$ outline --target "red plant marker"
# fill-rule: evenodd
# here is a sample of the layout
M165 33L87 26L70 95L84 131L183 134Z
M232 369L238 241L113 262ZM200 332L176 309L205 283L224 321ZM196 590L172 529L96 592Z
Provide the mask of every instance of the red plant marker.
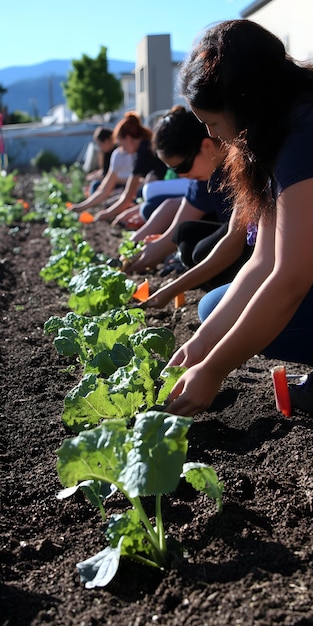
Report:
M286 417L291 417L292 412L291 405L290 397L286 375L286 370L284 366L276 366L271 370L272 380L273 380L275 397L276 405L277 410L281 411Z
M138 286L137 291L133 294L133 298L134 298L142 302L145 302L149 297L149 283L147 278L142 284Z

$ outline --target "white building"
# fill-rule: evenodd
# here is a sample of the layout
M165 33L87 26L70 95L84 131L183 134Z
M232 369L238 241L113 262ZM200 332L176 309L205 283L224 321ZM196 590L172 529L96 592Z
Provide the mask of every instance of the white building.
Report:
M279 37L283 42L289 54L298 61L313 60L313 0L256 0L249 5L241 13L241 17L249 19L256 22Z

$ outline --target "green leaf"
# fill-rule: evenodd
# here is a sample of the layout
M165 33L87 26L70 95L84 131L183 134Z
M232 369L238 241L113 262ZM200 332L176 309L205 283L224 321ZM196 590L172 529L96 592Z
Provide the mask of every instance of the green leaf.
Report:
M129 239L132 233L127 233L126 230L123 234L123 241L119 244L118 249L118 256L128 261L132 260L140 254L145 245L144 241L135 242Z
M149 327L139 331L130 338L132 345L137 356L144 358L148 354L154 353L159 355L168 360L175 348L175 335L171 330L163 327L159 328Z
M107 377L111 374L121 365L128 363L134 352L127 347L131 335L144 320L141 311L135 309L131 311L116 310L112 312L108 312L99 317L95 316L91 319L89 317L70 312L63 318L53 316L45 323L44 332L58 334L54 342L59 353L68 356L78 354L81 362L86 365L86 372L96 371L103 374ZM125 347L120 346L125 343Z
M77 436L73 438L65 440L58 451L57 469L60 480L63 485L67 487L71 487L83 481L88 480L106 482L121 487L119 476L126 462L127 452L131 446L125 420L112 420L104 423L100 426L91 430L82 432Z
M224 484L220 482L214 469L210 466L200 463L190 462L184 464L182 475L186 477L187 482L191 483L193 487L199 491L203 491L207 496L216 500L217 506L220 512L222 509L222 496L224 489Z
M85 587L88 589L92 589L96 587L104 587L112 580L118 570L121 553L121 547L123 542L123 538L122 536L117 547L114 548L108 547L86 560L82 562L77 563L76 566L79 572L81 582L85 583Z
M166 367L162 372L160 376L161 380L165 381L159 391L156 402L160 405L166 404L169 394L177 381L187 369L187 368L179 366L175 366L173 367Z
M133 433L133 446L127 456L127 461L119 477L119 481L122 482L130 497L153 495L169 493L175 490L178 484L188 447L186 435L193 419L155 411L148 412L137 415Z
M84 428L96 425L102 420L116 418L132 418L144 404L145 397L143 392L139 389L133 392L129 392L126 388L121 387L120 391L113 389L109 383L97 378L95 374L86 374L75 388L68 393L65 398L62 419L65 424L75 432L78 432Z
M90 480L86 480L81 482L74 486L63 489L56 495L57 499L62 500L71 496L79 489L83 491L92 504L100 508L102 501L110 497L116 490L115 486L106 482Z
M97 265L93 266L89 266L73 277L68 286L71 295L69 299L69 307L77 313L88 313L91 315L99 315L104 312L115 308L119 308L127 304L130 300L137 287L135 283L129 279L121 272L113 269L106 265Z
M112 547L117 547L121 538L124 537L122 547L121 554L130 556L139 553L151 553L151 545L147 543L147 534L141 523L140 516L136 509L130 509L121 514L113 514L110 518L105 533L106 538Z

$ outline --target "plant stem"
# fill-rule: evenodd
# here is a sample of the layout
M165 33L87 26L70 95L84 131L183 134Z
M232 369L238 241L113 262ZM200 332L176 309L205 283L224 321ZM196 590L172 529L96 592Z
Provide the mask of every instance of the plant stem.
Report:
M165 556L164 551L160 545L158 535L155 531L150 521L145 512L141 502L140 497L136 496L138 497L133 498L129 498L130 501L139 514L140 518L142 522L146 528L148 535L148 537L156 554L156 560L159 565L163 567L165 566Z
M131 559L133 559L145 565L151 566L158 569L163 568L163 566L159 565L156 561L152 561L152 560L137 554L132 554L131 557Z
M156 524L159 541L160 548L163 554L164 552L164 555L167 551L166 541L165 537L163 521L162 515L161 504L161 498L163 497L159 493L156 497Z

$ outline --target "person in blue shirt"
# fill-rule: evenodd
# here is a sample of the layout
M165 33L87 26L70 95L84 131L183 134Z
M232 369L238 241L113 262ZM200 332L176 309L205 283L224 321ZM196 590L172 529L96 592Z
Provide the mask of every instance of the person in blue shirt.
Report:
M240 222L257 224L257 235L253 253L232 282L205 295L199 306L201 325L192 338L179 348L168 364L188 367L169 394L167 410L175 414L190 416L209 408L225 377L253 355L262 353L268 357L313 366L313 161L312 156L313 134L313 67L308 64L298 64L288 55L282 42L273 34L254 22L247 20L233 20L220 23L206 30L195 44L181 70L181 89L196 117L205 125L211 138L220 138L228 148L225 161L228 181ZM300 406L292 393L293 406ZM270 191L273 202L267 202Z
M205 272L202 265L199 275L195 272L191 281L186 288L196 286L227 270L228 281L232 278L251 253L250 248L246 244L246 229L242 226L238 230L234 215L229 228L229 223L232 212L232 205L227 198L227 189L220 189L223 179L222 166L225 154L221 140L210 138L204 125L199 122L191 111L181 107L174 107L159 122L154 134L154 144L158 156L179 175L190 179L187 191L182 200L168 199L153 212L150 218L133 236L133 241L140 241L153 234L162 234L159 238L147 243L140 256L126 271L132 272L154 267L179 248L181 252L181 258L186 268L191 266L205 258L222 238L224 243L219 249L219 254L207 264ZM162 307L166 302L166 295L164 291L158 301L155 297L151 304ZM177 229L185 223L187 227L181 236ZM198 246L201 246L201 254L196 258ZM172 295L168 292L170 300Z

